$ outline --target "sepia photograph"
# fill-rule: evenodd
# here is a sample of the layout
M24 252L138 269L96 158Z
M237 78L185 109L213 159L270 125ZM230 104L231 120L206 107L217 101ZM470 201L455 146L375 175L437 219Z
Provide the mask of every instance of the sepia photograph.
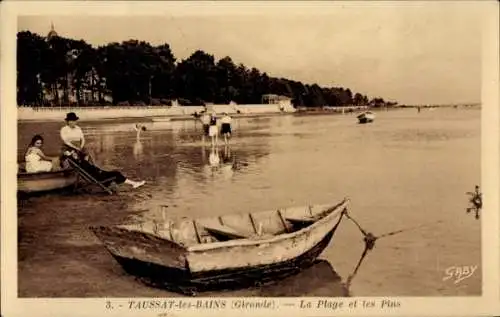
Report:
M467 2L400 2L307 3L299 2L233 4L230 10L197 2L134 14L133 5L91 4L86 15L81 7L69 10L18 11L9 43L15 43L11 98L2 103L16 119L8 148L3 127L2 150L8 149L9 169L2 163L2 188L9 186L12 202L8 211L13 220L6 225L2 206L2 242L7 225L13 239L15 295L18 299L73 299L119 298L124 305L102 300L102 308L132 312L154 307L153 316L173 308L233 309L278 309L270 298L317 298L288 303L289 309L342 313L348 308L377 308L392 313L402 306L397 297L483 299L492 266L484 262L485 214L499 211L483 207L483 198L497 199L498 166L492 166L493 186L484 177L485 115L492 107L484 102L484 34L485 6ZM374 297L380 301L341 302L343 298ZM187 305L154 299L196 300ZM498 150L491 150L488 160L498 164ZM5 171L14 177L7 181Z

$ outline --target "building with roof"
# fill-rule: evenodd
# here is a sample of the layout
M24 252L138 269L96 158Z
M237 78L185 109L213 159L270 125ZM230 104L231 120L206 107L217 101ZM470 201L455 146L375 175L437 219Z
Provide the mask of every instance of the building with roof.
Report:
M262 104L279 104L285 102L291 102L292 98L286 96L274 94L265 94L263 95L262 96Z

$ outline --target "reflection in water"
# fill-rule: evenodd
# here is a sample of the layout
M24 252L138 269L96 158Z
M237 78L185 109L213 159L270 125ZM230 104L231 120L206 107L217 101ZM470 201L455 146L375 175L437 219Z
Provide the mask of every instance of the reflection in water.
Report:
M136 132L136 142L134 143L133 152L134 156L136 160L141 160L141 157L143 153L143 146L141 140L141 132L146 131L146 127L140 124L136 124L134 127L134 128Z
M114 146L116 143L116 135L109 133L103 135L96 139L94 135L85 134L86 138L86 144L85 146L90 153L94 160L100 164L98 165L106 165L113 161L107 153L114 150Z
M224 150L224 152L222 156L222 164L221 168L224 176L227 180L228 179L232 177L236 168L236 161L234 156L232 156L232 155L230 147L231 146L225 145Z
M143 152L143 146L141 140L136 140L136 141L134 144L133 150L134 158L137 160L141 160Z
M209 165L212 167L216 168L218 167L220 163L220 159L218 149L218 147L214 146L213 146L209 156Z
M297 274L271 284L260 287L257 296L268 297L301 297L305 296L310 297L322 296L329 297L345 297L349 296L349 291L342 282L341 276L337 273L329 262L320 258L310 267Z
M303 269L296 273L283 278L276 278L260 285L255 286L223 283L223 287L219 287L212 285L212 290L206 290L199 293L191 293L188 289L183 290L175 285L171 284L156 285L147 280L142 280L143 283L149 287L168 290L180 294L191 296L193 295L202 297L219 296L223 297L227 296L238 297L254 296L265 297L318 297L322 296L329 297L349 297L354 295L350 289L353 280L361 267L362 259L359 262L355 269L345 280L339 275L330 262L324 259L316 259L312 265Z
M216 171L223 169L229 172L235 169L240 162L242 166L249 165L245 162L252 161L257 161L258 158L269 155L269 140L264 138L257 143L253 144L246 144L245 139L241 137L234 138L229 146L220 144L213 148L208 140L203 141L201 128L196 130L192 121L187 122L175 122L175 133L169 133L173 138L172 146L179 165L185 172L196 177L206 175L207 171L212 169ZM233 154L237 150L239 159L237 162ZM233 161L232 168L229 166L232 159Z
M295 274L282 278L275 279L258 286L242 287L225 283L223 288L218 288L215 286L210 290L203 291L199 293L179 289L176 285L156 285L147 280L140 280L142 284L153 289L165 289L181 295L204 297L347 297L352 295L340 276L334 269L329 261L322 259L317 259L308 267Z
M224 145L223 149L221 149L217 146L211 146L209 150L205 150L206 147L202 147L203 154L202 158L205 164L205 173L208 175L221 175L225 180L230 179L234 175L234 171L236 168L236 160L234 155L232 155L231 150L229 145ZM206 161L206 153L209 152L208 157L208 161Z

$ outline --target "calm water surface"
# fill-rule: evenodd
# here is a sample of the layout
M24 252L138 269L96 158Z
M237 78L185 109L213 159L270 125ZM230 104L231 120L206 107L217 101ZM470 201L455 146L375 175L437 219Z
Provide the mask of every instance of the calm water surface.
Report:
M351 214L365 229L378 235L423 224L420 228L378 240L375 248L365 259L349 290L353 296L396 296L481 295L481 265L480 222L464 212L468 204L466 193L480 183L480 110L439 109L434 111L401 110L379 113L374 124L358 125L354 115L318 116L289 116L239 119L234 122L234 136L229 147L222 145L214 152L200 140L201 126L191 121L169 122L145 122L147 128L138 141L132 123L81 123L97 163L103 168L120 170L132 179L146 179L146 185L135 191L124 185L116 196L62 193L19 199L19 296L177 296L171 293L146 287L125 274L88 230L88 225L121 223L142 218L189 217L245 212L308 204L335 203L347 196L351 199ZM290 280L272 290L245 290L215 295L253 296L341 296L337 287L353 270L364 248L361 234L353 224L346 221L338 230L333 240L320 257L330 265ZM34 133L44 133L48 153L57 151L59 123L20 123L19 128L19 156ZM456 284L443 280L448 266L479 265L473 277ZM214 164L214 156L219 156L220 164Z

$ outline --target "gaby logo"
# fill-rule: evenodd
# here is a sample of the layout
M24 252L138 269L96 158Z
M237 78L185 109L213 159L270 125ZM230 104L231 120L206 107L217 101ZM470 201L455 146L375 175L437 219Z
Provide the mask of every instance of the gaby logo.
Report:
M457 284L466 279L469 278L474 274L478 267L478 265L473 265L475 266L454 266L448 267L445 271L445 276L442 281L453 280L454 280L454 284Z

